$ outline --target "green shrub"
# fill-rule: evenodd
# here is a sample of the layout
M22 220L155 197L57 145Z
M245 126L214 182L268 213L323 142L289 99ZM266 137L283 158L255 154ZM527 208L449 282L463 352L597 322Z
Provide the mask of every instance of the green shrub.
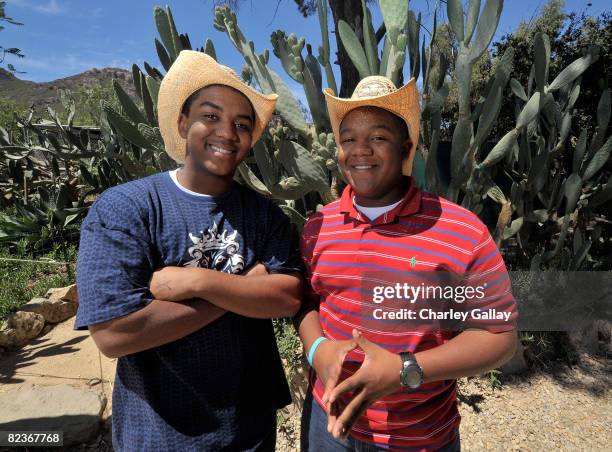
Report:
M48 289L55 287L62 287L74 283L74 272L68 272L67 266L55 262L64 262L64 255L59 246L55 246L53 249L42 255L34 255L26 251L26 246L23 242L16 250L10 251L6 248L0 248L0 279L2 283L0 287L0 319L17 310L24 304L34 297L44 296ZM74 263L76 259L77 250L75 246L71 246L68 250L69 259L74 270Z

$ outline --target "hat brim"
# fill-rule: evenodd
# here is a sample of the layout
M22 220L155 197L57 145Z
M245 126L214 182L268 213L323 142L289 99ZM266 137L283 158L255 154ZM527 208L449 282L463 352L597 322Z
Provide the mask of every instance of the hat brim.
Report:
M339 128L345 116L354 109L368 106L381 108L394 114L405 121L412 143L409 153L402 163L402 173L409 176L412 172L412 167L419 138L420 116L420 109L418 91L416 87L416 81L413 77L409 82L395 91L380 96L349 99L336 97L330 88L326 88L324 92L333 132L337 142L339 141Z
M195 92L207 86L214 85L223 85L235 89L247 97L253 108L255 116L251 146L255 144L260 138L271 118L276 106L277 94L264 95L258 92L243 82L237 75L218 63L210 56L202 52L183 50L179 55L161 82L157 105L159 125L166 151L171 158L180 164L185 161L186 141L181 135L178 128L178 120L185 101Z

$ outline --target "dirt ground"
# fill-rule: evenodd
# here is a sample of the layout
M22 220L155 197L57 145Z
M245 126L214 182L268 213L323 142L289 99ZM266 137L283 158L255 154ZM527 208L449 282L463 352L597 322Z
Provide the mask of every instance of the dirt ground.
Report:
M493 388L490 380L483 377L460 380L459 407L462 418L461 429L462 451L494 450L513 451L583 450L594 451L611 450L612 440L612 358L581 354L577 365L571 366L559 362L522 375L503 377L501 388ZM64 383L103 392L108 401L103 419L110 418L112 408L110 403L116 362L101 355L87 332L74 332L71 320L56 326L53 330L17 351L0 354L0 393L31 383L49 385ZM299 451L299 410L293 405L279 414L278 451ZM110 435L107 429L89 443L72 450L87 451L110 451ZM296 382L303 378L296 376Z
M543 368L520 375L502 378L502 386L494 388L489 379L485 377L461 379L459 383L459 408L461 415L461 445L463 451L612 451L612 359L581 354L577 365L571 367L562 363L555 363L547 369ZM281 427L277 441L277 452L291 452L299 450L299 413L295 406L291 406L285 415L286 421Z

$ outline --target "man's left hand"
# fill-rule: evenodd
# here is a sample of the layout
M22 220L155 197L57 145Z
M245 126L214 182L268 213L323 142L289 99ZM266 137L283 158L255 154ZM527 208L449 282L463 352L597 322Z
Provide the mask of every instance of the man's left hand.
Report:
M353 338L355 342L365 353L365 358L360 368L350 377L346 379L334 388L325 392L323 399L324 404L334 404L343 393L353 392L353 398L344 408L330 431L335 438L346 438L352 426L356 421L374 401L384 396L395 392L401 389L400 374L402 363L400 356L390 352L367 340L357 330L353 330Z
M181 301L197 297L194 293L195 282L197 277L203 277L197 268L168 266L155 271L151 279L149 287L152 294L157 299L168 301Z

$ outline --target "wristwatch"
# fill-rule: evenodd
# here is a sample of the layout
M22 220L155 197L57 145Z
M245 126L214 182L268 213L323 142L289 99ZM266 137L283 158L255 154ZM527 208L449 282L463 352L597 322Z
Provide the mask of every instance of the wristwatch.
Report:
M422 369L418 363L414 354L409 352L401 352L399 354L402 361L402 368L400 371L400 382L403 388L416 389L420 387L423 382L423 373Z

